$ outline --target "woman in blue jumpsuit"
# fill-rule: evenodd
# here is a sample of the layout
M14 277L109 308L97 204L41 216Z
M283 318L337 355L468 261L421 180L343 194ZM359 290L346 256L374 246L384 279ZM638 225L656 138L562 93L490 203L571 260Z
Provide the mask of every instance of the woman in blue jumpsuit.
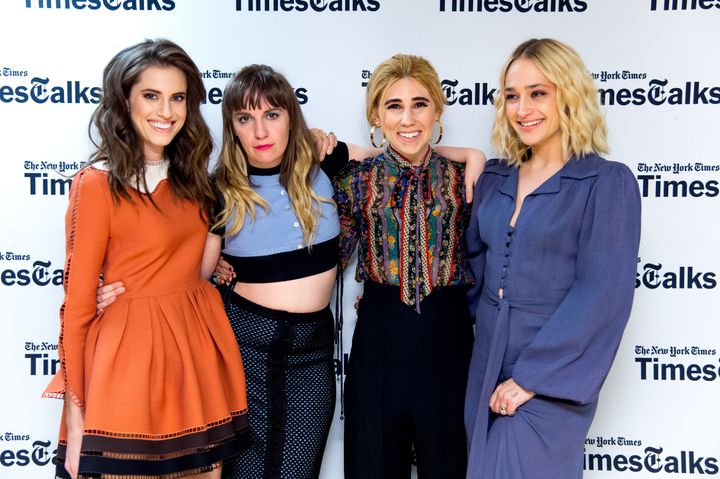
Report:
M552 39L526 41L515 50L501 74L493 141L503 160L489 162L477 185L468 236L468 262L475 284L470 293L470 304L477 326L466 398L465 419L469 445L468 478L497 479L531 478L578 478L582 476L583 443L597 408L598 394L614 358L632 306L640 229L640 199L636 180L627 166L597 156L607 150L605 124L599 108L596 88L581 59L571 48Z

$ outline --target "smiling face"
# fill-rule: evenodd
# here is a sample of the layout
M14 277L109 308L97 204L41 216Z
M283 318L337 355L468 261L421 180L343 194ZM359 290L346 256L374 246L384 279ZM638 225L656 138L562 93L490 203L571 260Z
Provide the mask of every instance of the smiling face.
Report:
M187 81L182 71L175 67L166 67L150 66L140 74L136 83L132 86L127 101L134 130L141 141L146 161L154 161L163 159L165 147L170 144L173 139L183 126L186 118L187 110L186 102L187 92Z
M537 67L532 61L522 58L518 58L508 68L505 81L505 111L508 120L524 144L532 148L535 153L541 149L549 148L561 151L562 147L561 139L560 118L556 96L556 87Z
M242 146L250 165L261 168L270 168L280 165L289 141L290 127L290 118L286 109L272 106L263 98L258 108L247 108L235 111L232 116L233 129Z
M409 76L396 81L389 86L379 104L377 110L376 124L380 125L384 134L391 146L407 160L416 165L422 162L432 135L434 122L438 119L440 115L428 91L420 82Z

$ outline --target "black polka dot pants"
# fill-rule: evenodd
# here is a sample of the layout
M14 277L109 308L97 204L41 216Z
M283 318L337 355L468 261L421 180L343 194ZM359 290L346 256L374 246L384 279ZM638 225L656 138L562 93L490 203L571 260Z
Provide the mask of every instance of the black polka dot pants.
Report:
M313 313L291 313L269 309L251 302L233 293L231 299L226 306L228 315L241 351L246 376L251 440L251 446L235 460L223 467L223 477L231 479L309 479L318 477L335 405L336 387L333 360L333 318L329 308Z

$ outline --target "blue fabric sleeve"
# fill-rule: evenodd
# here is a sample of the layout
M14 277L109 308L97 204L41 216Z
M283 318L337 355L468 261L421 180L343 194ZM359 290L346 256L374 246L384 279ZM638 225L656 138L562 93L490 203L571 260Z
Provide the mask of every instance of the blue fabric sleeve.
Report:
M613 361L632 307L640 233L640 217L641 203L637 182L627 166L611 161L600 172L589 198L578 240L578 253L576 261L576 278L566 297L529 345L521 353L514 367L513 377L519 385L540 395L586 404L595 401Z
M484 177L482 174L475 187L473 197L473 201L469 224L466 234L467 256L468 273L473 283L467 294L468 304L472 321L474 324L477 306L482 292L484 278L485 258L487 247L481 240L479 232L479 221L477 217L477 209L480 202L480 197Z

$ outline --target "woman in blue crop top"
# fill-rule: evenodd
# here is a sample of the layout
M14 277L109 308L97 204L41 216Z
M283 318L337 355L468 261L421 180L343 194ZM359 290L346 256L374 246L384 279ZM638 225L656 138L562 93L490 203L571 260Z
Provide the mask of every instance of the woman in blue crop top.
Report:
M339 224L330 180L351 158L363 158L375 155L378 150L340 143L320 164L313 135L309 132L293 90L284 77L268 66L252 65L241 70L226 87L223 98L223 138L221 154L214 173L220 205L216 209L216 226L207 240L219 255L224 237L223 256L232 266L236 278L225 291L226 309L242 353L246 377L252 445L249 449L223 470L223 478L318 478L335 404L335 375L333 359L333 318L329 306L339 255ZM472 164L479 175L485 156L476 150L446 148L446 153Z
M226 478L268 477L311 478L318 476L335 404L333 349L333 317L328 305L336 272L339 227L329 177L321 170L313 136L307 127L293 89L284 77L267 66L253 65L242 69L227 85L223 99L223 144L215 175L220 203L216 220L218 227L214 232L225 236L223 255L237 274L227 295L226 309L243 355L248 383L248 402L251 409L251 447L226 469ZM220 235L214 237L219 253Z

